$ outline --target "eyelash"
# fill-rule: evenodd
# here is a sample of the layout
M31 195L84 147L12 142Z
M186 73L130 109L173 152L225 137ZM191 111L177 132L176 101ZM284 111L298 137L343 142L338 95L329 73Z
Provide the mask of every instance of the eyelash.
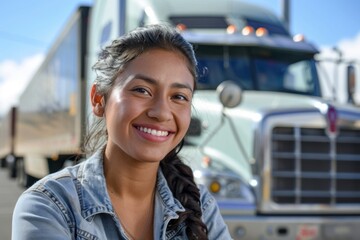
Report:
M150 91L143 87L137 87L131 90L134 92L137 92L141 94L145 94L151 96L153 95L150 92ZM175 94L172 98L172 99L184 101L189 102L189 98L186 96L182 94Z
M176 94L173 98L177 98L175 99L182 98L179 100L189 101L189 99L184 95L180 94Z
M142 87L135 87L137 88L132 89L132 91L144 94L150 95L151 96L150 92L146 89Z

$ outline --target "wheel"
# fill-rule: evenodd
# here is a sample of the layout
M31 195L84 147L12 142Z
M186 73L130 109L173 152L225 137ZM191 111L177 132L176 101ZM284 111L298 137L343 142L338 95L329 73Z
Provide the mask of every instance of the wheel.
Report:
M28 187L31 185L30 182L30 176L26 173L25 168L24 159L22 158L18 158L16 162L16 170L17 176L16 176L18 184L21 187L27 188Z
M1 161L1 168L6 168L7 164L6 163L6 158L2 158Z
M17 158L16 161L16 178L19 186L24 188L28 188L34 184L35 182L39 180L39 179L30 175L26 172L25 165L25 160L22 158Z
M9 178L16 178L16 173L17 175L16 168L16 157L14 155L10 154L11 155L7 155L6 160L6 164L8 168Z

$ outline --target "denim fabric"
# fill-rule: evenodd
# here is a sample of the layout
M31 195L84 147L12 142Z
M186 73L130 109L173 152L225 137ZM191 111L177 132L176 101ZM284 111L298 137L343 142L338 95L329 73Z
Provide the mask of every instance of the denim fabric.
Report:
M12 226L12 240L37 239L89 239L93 240L118 239L128 239L112 206L106 187L103 171L103 161L101 151L99 151L83 163L70 167L48 176L39 181L20 196L14 210ZM154 232L154 239L187 239L185 232L186 227L182 225L175 230L169 231L167 227L170 220L178 218L177 212L184 211L184 207L174 198L160 169L159 168L155 201ZM200 187L201 195L201 203L203 214L203 220L209 230L209 239L224 240L231 239L215 200L204 187Z

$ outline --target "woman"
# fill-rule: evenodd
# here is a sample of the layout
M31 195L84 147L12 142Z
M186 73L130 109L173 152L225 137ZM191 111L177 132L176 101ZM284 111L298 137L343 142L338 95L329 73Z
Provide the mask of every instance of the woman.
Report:
M183 164L177 155L190 123L191 113L191 105L196 79L196 61L192 47L172 28L162 25L153 25L138 29L114 41L104 49L94 67L97 77L91 89L90 96L93 112L97 119L88 137L87 148L93 155L82 163L51 175L41 180L23 194L17 202L13 217L13 239L139 239L143 240L156 239L231 239L214 199L205 188L198 188L194 182L192 171L189 167Z

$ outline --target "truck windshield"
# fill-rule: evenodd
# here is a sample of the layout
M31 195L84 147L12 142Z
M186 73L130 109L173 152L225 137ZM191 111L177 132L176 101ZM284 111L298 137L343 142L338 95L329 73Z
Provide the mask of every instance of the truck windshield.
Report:
M268 49L248 48L233 46L214 46L196 45L195 49L198 62L198 72L199 76L198 83L198 89L215 89L222 81L231 80L235 82L245 90L270 91L295 93L307 95L319 96L320 92L315 64L315 62L309 54L270 50Z

